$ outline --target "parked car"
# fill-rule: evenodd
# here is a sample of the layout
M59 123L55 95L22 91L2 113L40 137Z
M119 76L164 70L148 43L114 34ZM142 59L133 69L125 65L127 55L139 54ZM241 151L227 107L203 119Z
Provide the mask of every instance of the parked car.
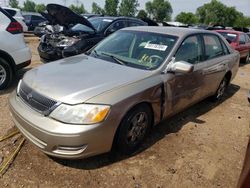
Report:
M135 151L143 142L152 126L211 95L215 101L221 99L225 90L237 73L240 58L239 53L231 48L223 37L215 32L182 28L160 27L143 27L126 28L118 31L106 38L94 47L88 56L83 54L46 64L27 72L19 83L17 89L10 95L10 108L15 124L25 137L48 155L64 158L80 158L87 157L110 151L113 146L123 153L129 153Z
M225 37L228 42L229 42L231 47L236 50L240 52L240 55L241 59L244 59L244 62L248 63L249 62L250 46L250 40L249 36L245 33L239 31L227 30L215 30L219 33Z
M86 14L81 14L84 18L88 19L94 17L101 17L105 15L99 14L94 14L88 13Z
M250 39L250 32L247 33L247 34L249 37Z
M1 8L0 9L0 39L1 43L0 48L0 90L5 89L11 82L17 70L18 70L30 64L31 57L31 53L27 45L25 44L24 39L22 25L5 11Z
M46 19L44 17L37 13L23 13L23 15L25 22L28 27L29 32L30 31L33 31L35 28L36 27L42 22L46 21Z
M20 10L20 9L13 8L7 7L1 7L7 12L16 20L22 25L24 33L25 32L29 31L28 30L28 28L24 20L24 18Z
M123 17L95 17L87 19L73 12L68 8L60 5L54 4L47 5L47 10L50 17L49 20L52 24L50 25L60 25L65 28L63 32L57 32L45 35L41 38L40 43L38 49L39 54L42 60L46 62L57 60L62 58L84 53L110 34L122 28L132 26L136 26L147 25L146 23L140 20L135 18Z

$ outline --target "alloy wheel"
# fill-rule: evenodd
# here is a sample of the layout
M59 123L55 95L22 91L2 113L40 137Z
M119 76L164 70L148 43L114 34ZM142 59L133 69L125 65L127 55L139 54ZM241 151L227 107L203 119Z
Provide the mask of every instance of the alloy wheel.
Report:
M143 139L145 134L146 134L148 126L149 126L149 122L148 115L144 112L140 112L138 113L132 117L130 121L128 130L127 135L127 143L130 145L135 145Z
M1 64L0 66L0 85L1 85L5 82L7 75L7 73L5 69Z

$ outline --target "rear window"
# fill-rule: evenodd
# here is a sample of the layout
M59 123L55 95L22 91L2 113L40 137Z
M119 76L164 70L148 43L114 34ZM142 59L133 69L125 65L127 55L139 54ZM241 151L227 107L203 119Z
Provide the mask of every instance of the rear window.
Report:
M219 32L229 43L236 42L237 38L237 34L233 33L225 32Z
M15 16L16 12L15 10L7 9L3 9L11 15L11 16Z
M31 20L31 15L23 15L24 19L27 20Z

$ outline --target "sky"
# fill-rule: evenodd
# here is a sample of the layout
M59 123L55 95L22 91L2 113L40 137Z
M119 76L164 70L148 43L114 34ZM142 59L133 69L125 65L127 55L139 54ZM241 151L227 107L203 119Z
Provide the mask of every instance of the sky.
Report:
M184 12L195 12L197 8L201 6L205 3L207 3L211 1L209 0L169 0L171 4L173 9L173 13L172 18L173 18L178 14L183 11ZM94 1L102 7L104 7L105 1L106 0L32 0L37 3L42 3L46 4L51 3L56 3L64 5L66 1L67 6L71 4L77 4L77 1L79 4L83 3L85 7L85 9L89 12L91 12L91 6ZM249 16L250 16L250 0L219 0L223 3L228 6L232 6L236 7L237 10L243 12L244 15ZM140 5L139 9L144 9L145 7L145 3L149 1L150 0L138 0L138 1ZM8 0L0 0L0 6L3 6L4 3L8 2ZM20 0L18 4L22 5L24 0Z

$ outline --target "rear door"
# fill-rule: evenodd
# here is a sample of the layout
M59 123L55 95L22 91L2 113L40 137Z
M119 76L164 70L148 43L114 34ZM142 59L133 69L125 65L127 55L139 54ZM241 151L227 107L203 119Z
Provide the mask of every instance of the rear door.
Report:
M220 83L224 77L225 76L228 64L232 61L234 61L234 57L233 56L229 51L223 40L218 36L214 34L203 34L204 49L205 53L204 60L204 64L202 72L202 74L204 78L204 87L202 91L202 96L207 96L211 95L215 93Z

